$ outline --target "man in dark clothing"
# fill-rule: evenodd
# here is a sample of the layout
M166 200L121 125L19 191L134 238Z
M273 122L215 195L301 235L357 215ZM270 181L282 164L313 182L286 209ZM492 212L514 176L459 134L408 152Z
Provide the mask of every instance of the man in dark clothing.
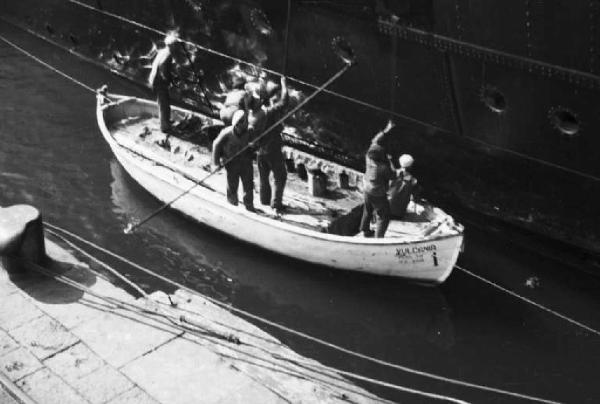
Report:
M387 133L394 127L393 123L389 121L385 128L374 137L368 150L366 156L366 170L363 179L364 205L362 218L360 228L366 238L374 235L378 238L383 238L387 229L390 218L390 207L387 195L389 183L396 176L387 157L384 140ZM373 213L375 213L377 222L376 230L374 233L370 228L370 223Z
M258 141L257 160L260 182L260 196L261 204L270 206L278 212L284 211L284 206L282 200L287 178L287 172L282 151L282 143L281 133L284 128L280 124ZM288 102L288 94L285 77L281 77L281 93L270 105L266 105L266 90L262 84L255 84L246 89L252 97L249 114L249 128L255 138L259 136L282 117ZM272 193L269 176L273 172L274 186L274 193Z
M159 113L160 127L161 131L166 133L171 129L170 112L170 104L169 87L172 81L172 74L173 54L177 41L177 36L170 34L164 39L165 47L158 51L153 61L151 70L148 81L156 96L159 109Z
M246 113L242 110L238 110L233 114L232 125L223 129L213 143L212 156L212 162L214 166L220 166L222 161L227 161L249 145L250 137L247 127L247 120ZM255 211L253 204L253 174L252 155L249 150L246 150L225 165L227 176L227 198L230 203L234 205L238 205L238 189L240 178L242 183L244 193L243 202L247 210L253 212Z
M391 217L397 219L403 219L405 215L410 200L418 198L420 187L415 177L409 171L414 162L413 157L407 154L403 154L399 159L400 168L396 173L396 178L393 182L390 188L390 199Z

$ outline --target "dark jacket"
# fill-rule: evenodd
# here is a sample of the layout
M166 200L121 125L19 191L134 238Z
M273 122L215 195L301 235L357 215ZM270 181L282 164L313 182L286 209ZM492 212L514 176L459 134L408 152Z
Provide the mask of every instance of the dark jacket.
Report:
M245 130L241 135L236 135L233 130L233 126L230 126L223 129L214 141L212 149L212 163L215 165L220 165L221 159L224 161L232 157L241 150L247 146L248 146L250 139L249 131ZM247 150L235 159L251 159L251 154L249 150Z
M384 153L382 159L373 153L374 149L381 146L376 145L372 145L367 153L366 160L366 168L363 180L363 191L373 196L382 196L386 195L388 190L390 181L395 178L395 174L386 158Z
M268 107L263 107L255 113L252 113L249 119L249 128L254 138L260 136L264 131L270 127L284 116L285 107L287 106L288 97L286 92L284 96L279 98L275 103ZM257 153L260 155L272 155L277 153L281 153L281 149L283 145L281 134L283 130L283 125L278 125L258 141Z
M412 196L416 196L418 193L419 186L416 178L403 168L397 171L397 177L390 187L389 201L392 215L398 218L402 218L406 213L407 208Z

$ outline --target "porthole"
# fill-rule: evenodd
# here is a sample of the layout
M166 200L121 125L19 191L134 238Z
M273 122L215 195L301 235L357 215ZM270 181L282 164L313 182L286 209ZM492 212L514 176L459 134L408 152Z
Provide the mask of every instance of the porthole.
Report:
M564 135L569 136L574 136L579 134L581 128L581 124L576 114L570 110L566 108L558 106L560 107L551 108L549 112L549 118L550 122L554 128Z
M77 37L72 34L69 34L69 38L71 42L74 46L78 46L79 45L79 41L78 41Z
M47 32L51 35L54 35L55 31L53 27L48 23L46 23L45 28Z
M482 102L492 111L499 114L503 113L507 108L507 102L505 97L497 88L490 86L483 86L481 90L480 97Z

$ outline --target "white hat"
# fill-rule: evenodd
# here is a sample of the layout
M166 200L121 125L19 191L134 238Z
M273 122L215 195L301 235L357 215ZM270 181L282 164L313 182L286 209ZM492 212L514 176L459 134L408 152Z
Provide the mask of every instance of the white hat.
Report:
M168 33L165 37L164 42L166 46L170 46L174 44L178 41L178 38L176 34L174 33Z
M245 117L245 111L240 109L239 109L235 111L232 117L232 126L236 126L239 121Z
M402 168L408 168L412 166L414 162L414 158L410 155L408 154L404 154L399 157L399 163Z

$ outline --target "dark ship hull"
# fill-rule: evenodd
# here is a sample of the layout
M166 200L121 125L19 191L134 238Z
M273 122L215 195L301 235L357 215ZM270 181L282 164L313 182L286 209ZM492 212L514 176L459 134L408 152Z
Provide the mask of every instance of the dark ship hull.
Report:
M331 38L343 35L353 46L359 64L332 86L331 91L317 98L295 121L301 129L298 139L287 139L320 154L360 168L368 141L391 115L399 124L394 140L394 153L412 153L417 161L416 173L432 198L479 212L596 253L600 253L600 161L595 154L600 145L600 111L599 92L600 4L596 1L524 1L507 7L502 1L482 0L477 2L416 0L391 1L375 0L319 1L292 0L286 73L297 90L308 93L339 69L339 62L331 52ZM1 2L0 16L142 83L147 73L136 60L160 40L160 35L102 13L109 12L164 31L178 27L183 38L277 72L283 71L287 4L281 0L175 0L85 1L96 10L64 0ZM232 60L200 51L193 54L207 89L216 90L226 82L225 71L233 66ZM204 108L198 92L181 90L178 100ZM266 31L260 16L265 15L273 28Z

